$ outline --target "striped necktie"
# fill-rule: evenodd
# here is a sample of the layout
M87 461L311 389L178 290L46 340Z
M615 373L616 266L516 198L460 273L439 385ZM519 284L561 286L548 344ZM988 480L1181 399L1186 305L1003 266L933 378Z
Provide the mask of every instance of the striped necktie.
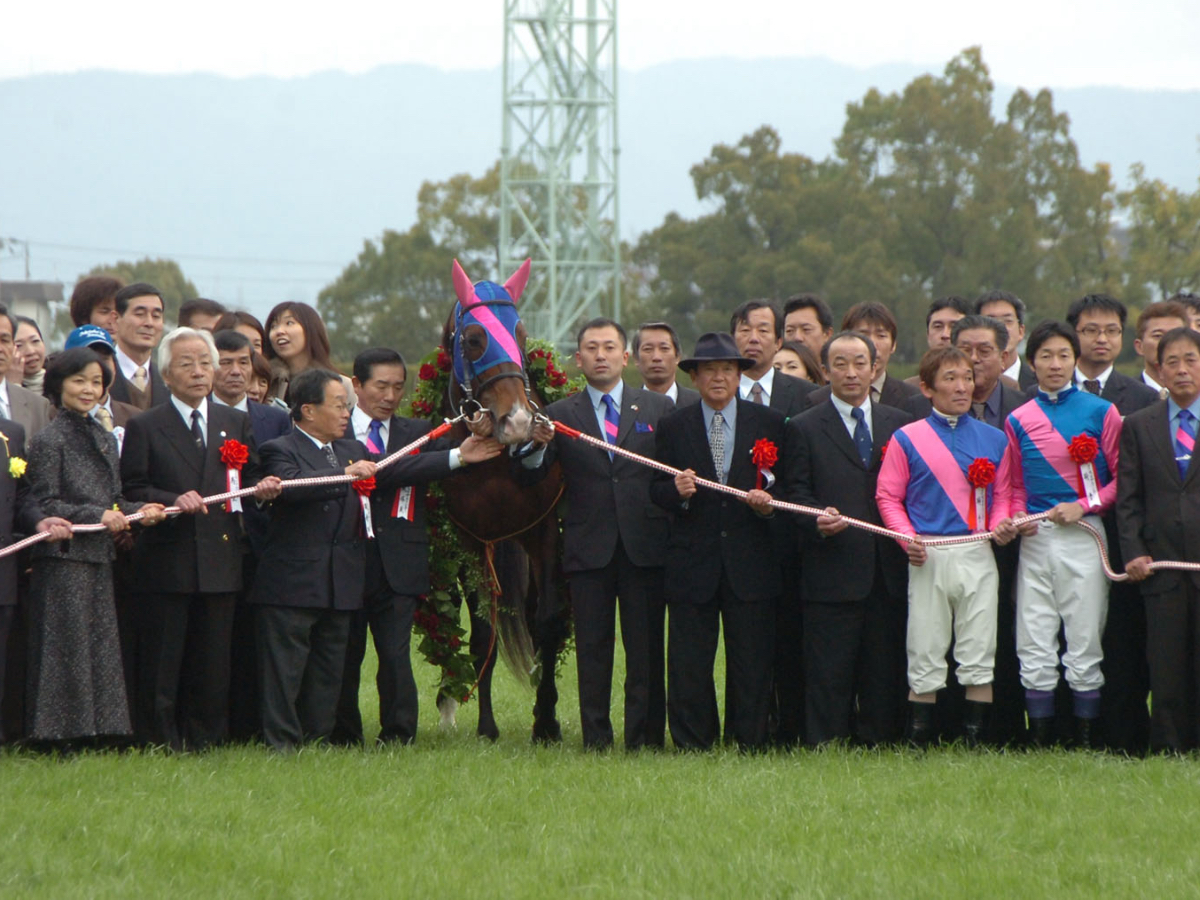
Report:
M618 436L620 416L613 399L609 394L604 394L601 399L605 407L605 419L604 423L605 437L609 444L616 445ZM614 453L609 452L610 459L614 458Z
M369 425L366 442L367 450L377 459L382 457L384 453L384 441L382 435L382 423L378 420L372 419Z
M1181 479L1186 476L1194 449L1196 425L1195 427L1195 418L1188 409L1181 409L1178 415L1178 427L1174 436L1176 459Z

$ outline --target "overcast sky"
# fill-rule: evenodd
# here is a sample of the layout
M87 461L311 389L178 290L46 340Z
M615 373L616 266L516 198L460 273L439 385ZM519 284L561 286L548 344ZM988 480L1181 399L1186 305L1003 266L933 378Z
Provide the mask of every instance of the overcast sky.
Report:
M1016 0L988 4L949 0L783 3L778 0L622 0L619 6L619 65L636 70L669 60L715 57L823 56L861 66L903 61L939 67L965 46L980 44L996 81L1029 87L1099 85L1200 90L1200 4L1195 0L1095 0L1088 4L1058 0ZM210 0L203 4L118 0L84 5L77 0L32 0L0 8L0 78L101 68L148 72L210 71L231 76L266 75L290 77L333 68L359 72L389 63L416 62L452 69L493 67L501 60L504 0L389 0L344 0L317 7L318 13L296 11L310 5L274 0Z

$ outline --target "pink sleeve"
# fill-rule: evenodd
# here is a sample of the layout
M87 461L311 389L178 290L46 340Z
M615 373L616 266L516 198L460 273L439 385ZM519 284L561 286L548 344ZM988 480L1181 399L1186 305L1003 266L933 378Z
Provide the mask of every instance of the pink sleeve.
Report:
M883 523L888 529L901 533L915 536L916 533L908 517L905 505L909 476L908 460L904 449L893 435L888 444L878 477L877 484L876 501ZM899 542L903 548L907 545L903 542Z
M1019 441L1012 426L1011 421L1005 420L1005 430L1009 441L1009 445L1006 455L1009 465L1010 499L1009 505L1010 515L1016 517L1027 513L1027 498L1023 478L1023 471L1020 447Z
M1117 494L1117 475L1119 459L1119 447L1123 421L1115 405L1111 405L1105 415L1100 443L1112 477L1108 484L1100 489L1100 505L1090 511L1100 515L1112 508L1115 503Z
M997 473L993 491L993 499L988 526L990 530L995 528L998 522L1012 515L1012 492L1013 462L1014 456L1011 444L1005 448Z

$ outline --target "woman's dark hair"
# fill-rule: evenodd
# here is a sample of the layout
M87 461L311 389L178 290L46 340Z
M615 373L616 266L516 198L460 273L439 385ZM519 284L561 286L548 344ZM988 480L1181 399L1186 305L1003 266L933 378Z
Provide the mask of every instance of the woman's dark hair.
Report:
M285 302L276 305L269 314L266 320L266 331L268 335L274 324L286 313L290 313L300 324L305 334L305 348L310 357L310 367L315 368L330 369L334 368L330 359L331 348L327 332L322 320L316 310L311 306L302 302ZM268 359L278 359L270 340L264 340L263 351Z
M251 359L253 376L262 379L269 385L272 379L273 373L269 362L263 354L252 350Z
M90 276L83 279L76 284L69 302L69 312L75 327L91 324L91 316L95 307L108 300L115 300L116 295L124 286L124 282L118 278L106 276Z
M88 365L95 363L100 367L103 387L107 391L112 381L113 375L96 352L85 346L62 351L48 359L43 384L43 394L58 408L62 407L61 399L63 383L68 378L83 371Z
M826 381L821 366L815 353L804 343L797 341L786 341L781 345L781 350L787 350L796 354L800 359L806 370L806 380L819 386L825 385Z
M15 317L18 326L23 324L32 327L41 339L43 336L41 330L37 322L32 318L19 315ZM15 337L15 328L14 330L14 339Z
M255 316L247 312L238 310L224 312L218 320L213 329L214 334L221 331L235 331L239 325L249 326L258 332L264 350L268 343L263 325Z
M290 383L289 390L292 419L297 422L301 420L303 404L320 405L324 402L328 383L341 381L341 376L329 370L321 368L310 368L297 375Z

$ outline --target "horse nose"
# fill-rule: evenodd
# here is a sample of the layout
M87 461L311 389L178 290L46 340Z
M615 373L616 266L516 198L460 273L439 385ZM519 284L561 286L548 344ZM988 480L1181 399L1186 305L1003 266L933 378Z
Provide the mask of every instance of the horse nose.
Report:
M532 437L533 423L533 417L531 411L525 407L515 407L498 420L497 438L502 443L508 444L526 441Z

